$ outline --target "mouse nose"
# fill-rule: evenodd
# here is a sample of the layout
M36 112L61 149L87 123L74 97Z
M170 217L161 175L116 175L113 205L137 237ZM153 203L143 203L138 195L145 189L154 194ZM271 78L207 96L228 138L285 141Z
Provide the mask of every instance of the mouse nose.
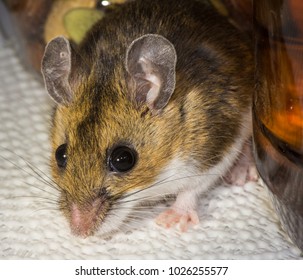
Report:
M105 207L104 202L101 198L97 198L91 203L84 205L79 205L75 203L71 203L71 218L70 222L72 233L78 236L85 237L92 235L99 225L104 217Z

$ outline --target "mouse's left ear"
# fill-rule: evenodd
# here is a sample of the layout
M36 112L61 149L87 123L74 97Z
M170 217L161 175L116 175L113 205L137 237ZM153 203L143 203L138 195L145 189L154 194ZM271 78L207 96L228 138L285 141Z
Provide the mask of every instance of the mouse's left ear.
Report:
M147 34L133 41L128 48L126 56L126 68L131 78L129 85L129 90L138 104L146 103L147 105L153 113L159 113L167 104L175 89L176 77L175 72L177 56L175 49L171 42L162 36L155 34Z
M46 88L50 96L59 104L64 105L68 105L72 100L72 92L69 81L69 78L71 70L71 50L69 41L63 36L59 36L50 41L47 45L45 51L44 55L42 60L41 71L43 75Z

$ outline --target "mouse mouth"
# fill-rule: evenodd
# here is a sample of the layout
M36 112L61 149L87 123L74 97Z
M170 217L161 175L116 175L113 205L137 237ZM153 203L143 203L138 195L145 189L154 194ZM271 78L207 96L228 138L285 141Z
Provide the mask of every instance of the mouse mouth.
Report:
M103 221L109 208L109 203L100 198L96 198L92 203L88 203L84 205L76 204L78 203L73 202L70 207L70 226L73 234L84 238L93 235L93 234L101 224Z

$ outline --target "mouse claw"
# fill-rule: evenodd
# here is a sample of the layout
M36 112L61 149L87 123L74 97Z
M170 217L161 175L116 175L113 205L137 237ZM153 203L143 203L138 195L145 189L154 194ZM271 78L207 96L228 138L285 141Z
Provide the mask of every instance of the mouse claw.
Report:
M166 228L170 228L177 224L179 224L179 225L181 232L186 232L191 225L195 225L199 223L199 218L197 212L194 210L190 210L182 212L177 210L173 208L167 210L162 213L156 218L156 222L157 224Z

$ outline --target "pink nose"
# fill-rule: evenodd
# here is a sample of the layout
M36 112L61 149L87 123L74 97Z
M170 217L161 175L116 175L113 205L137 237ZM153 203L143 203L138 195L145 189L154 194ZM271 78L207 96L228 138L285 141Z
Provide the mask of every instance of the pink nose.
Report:
M101 206L101 199L97 199L91 204L79 207L80 206L75 203L74 202L71 206L71 222L70 220L71 229L74 234L82 237L86 237L92 234L95 229L96 229L98 221L99 221L98 216L102 207Z

